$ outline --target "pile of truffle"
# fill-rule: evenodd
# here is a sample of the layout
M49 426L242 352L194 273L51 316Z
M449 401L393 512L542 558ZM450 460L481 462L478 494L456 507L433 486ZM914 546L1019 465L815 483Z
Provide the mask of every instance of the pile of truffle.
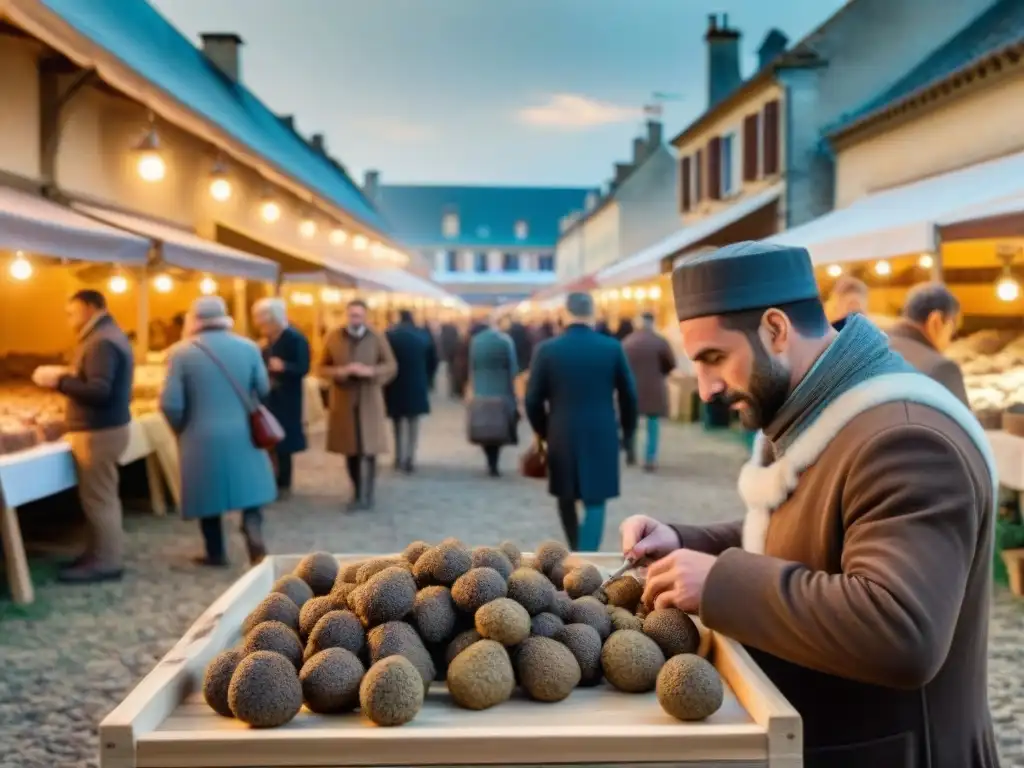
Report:
M643 584L628 574L603 587L599 568L571 556L561 543L542 543L528 562L513 542L471 550L455 538L435 545L414 541L402 554L343 565L327 552L305 556L292 573L277 580L270 595L245 619L241 646L221 653L207 667L203 687L204 699L216 712L256 727L276 727L292 721L304 704L312 713L337 714L358 711L378 726L398 726L416 718L432 681L445 681L452 701L467 710L483 710L509 700L518 686L531 699L542 702L562 701L578 686L595 686L605 680L621 692L642 693L654 690L664 711L681 720L702 720L717 711L723 702L723 685L715 668L699 654L700 634L691 618L677 609L647 610L642 603Z

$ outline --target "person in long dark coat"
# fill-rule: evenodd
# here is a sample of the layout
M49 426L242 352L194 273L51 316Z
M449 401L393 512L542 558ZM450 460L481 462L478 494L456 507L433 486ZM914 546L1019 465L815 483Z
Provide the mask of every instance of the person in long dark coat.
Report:
M456 398L461 396L457 383L455 365L455 359L460 341L460 336L458 328L454 323L447 321L441 324L439 335L439 357L446 365L449 384L449 397Z
M634 380L621 344L612 337L600 334L591 327L594 314L593 299L586 293L573 293L567 299L566 308L571 320L563 335L539 345L535 353L525 401L528 419L538 438L547 443L549 493L557 498L560 517L570 548L580 551L598 551L603 533L606 501L619 495L619 474L620 426L624 442L631 443L637 424L637 395ZM576 512L577 501L582 501L586 513L581 527Z
M513 343L518 370L515 385L516 396L520 401L525 393L525 388L534 347L534 343L529 330L523 323L517 320L513 320L509 327L507 333Z
M304 431L303 414L304 380L310 370L310 344L302 333L288 324L285 302L278 298L265 298L255 303L253 310L254 323L262 338L262 353L270 378L270 392L266 400L266 406L280 423L285 433L284 439L274 448L277 485L280 492L286 494L291 491L293 472L293 455L307 450L307 439Z
M419 417L430 413L429 394L429 382L438 365L435 347L423 330L415 325L411 312L401 309L398 323L385 333L397 363L397 375L384 389L384 397L387 414L392 423L394 438L394 465L396 469L408 473L413 473L419 430Z
M430 347L430 354L433 361L432 365L428 369L428 392L433 392L435 389L435 381L440 362L437 336L429 324L425 321L423 325L417 327Z

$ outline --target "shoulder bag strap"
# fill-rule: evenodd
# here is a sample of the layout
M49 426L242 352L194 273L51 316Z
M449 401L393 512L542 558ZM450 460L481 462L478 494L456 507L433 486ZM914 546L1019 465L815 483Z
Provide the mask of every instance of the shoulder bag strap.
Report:
M239 385L222 361L204 344L198 340L194 340L193 344L205 354L218 367L230 384L242 403L248 413L252 413L255 409L252 398L246 395L244 391Z

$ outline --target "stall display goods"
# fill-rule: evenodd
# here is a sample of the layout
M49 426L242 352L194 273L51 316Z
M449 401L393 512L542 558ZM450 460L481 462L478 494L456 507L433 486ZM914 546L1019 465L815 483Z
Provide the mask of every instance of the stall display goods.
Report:
M645 764L788 768L802 765L801 719L739 644L705 628L679 611L649 612L636 603L641 592L634 580L601 587L601 580L622 562L614 555L570 554L554 541L531 554L488 547L469 549L455 539L433 546L417 542L401 554L272 556L245 574L212 605L158 665L100 725L102 768L189 768L435 765Z
M961 366L971 408L987 428L999 429L1001 413L1013 405L1024 402L1024 336L1016 331L983 330L956 341L944 352L946 356Z

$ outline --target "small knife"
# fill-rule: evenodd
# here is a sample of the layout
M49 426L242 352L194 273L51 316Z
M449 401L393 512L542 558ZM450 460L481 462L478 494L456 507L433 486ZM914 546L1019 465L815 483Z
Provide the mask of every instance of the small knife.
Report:
M600 585L599 589L602 590L609 584L623 575L629 570L635 566L635 562L632 558L627 556L624 560L623 564L610 574Z

